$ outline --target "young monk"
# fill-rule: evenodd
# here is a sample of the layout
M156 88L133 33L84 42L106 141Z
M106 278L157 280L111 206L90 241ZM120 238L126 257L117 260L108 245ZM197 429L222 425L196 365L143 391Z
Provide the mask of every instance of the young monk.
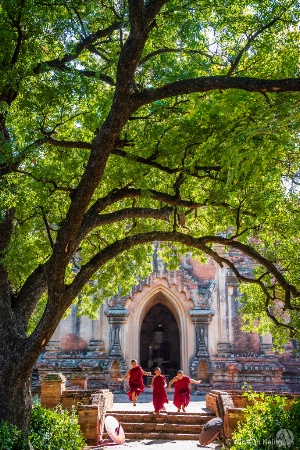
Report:
M155 375L152 380L151 385L153 389L153 398L154 412L159 414L159 412L165 409L164 404L169 402L168 399L166 391L166 385L167 387L166 378L161 373L161 369L157 367L154 370Z
M169 383L169 390L171 393L172 389L171 385L175 383L175 387L173 404L177 407L178 411L176 412L180 412L181 408L184 413L190 401L190 384L200 384L202 380L194 380L187 376L183 374L183 370L179 370L176 377L173 378Z
M133 401L133 406L136 406L136 403L137 399L141 392L144 392L144 388L145 388L143 381L143 375L152 376L151 372L144 372L142 368L138 365L136 360L134 358L131 362L131 364L132 368L128 370L124 377L122 378L118 378L117 381L123 381L128 378L129 378L129 383L130 391L127 392L128 398L129 396L130 401Z

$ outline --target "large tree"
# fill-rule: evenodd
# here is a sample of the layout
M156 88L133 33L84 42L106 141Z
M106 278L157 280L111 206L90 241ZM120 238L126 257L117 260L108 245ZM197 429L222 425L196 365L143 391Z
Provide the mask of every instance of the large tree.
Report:
M299 327L299 205L297 191L299 163L299 1L255 0L101 0L2 0L1 4L0 169L1 182L0 265L0 419L9 421L26 432L31 408L30 385L32 367L52 335L63 315L80 294L96 286L106 296L114 293L115 287L128 288L134 277L142 274L141 266L151 252L150 242L159 241L203 252L222 265L227 264L241 283L249 282L252 289L245 289L245 312L249 318L260 317L261 331L269 331L276 324L289 336L297 337ZM253 273L249 276L216 249L216 243L241 251L253 262ZM88 305L81 300L82 312L94 307L92 302Z

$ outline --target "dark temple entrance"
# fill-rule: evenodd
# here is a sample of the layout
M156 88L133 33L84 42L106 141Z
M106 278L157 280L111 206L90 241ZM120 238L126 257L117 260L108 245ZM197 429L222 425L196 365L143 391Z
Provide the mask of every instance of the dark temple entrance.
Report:
M157 303L149 310L144 319L141 327L140 344L140 361L144 370L153 370L156 366L161 367L163 374L168 375L169 379L176 375L177 370L181 369L180 358L180 341L178 325L174 316L170 310L164 304Z

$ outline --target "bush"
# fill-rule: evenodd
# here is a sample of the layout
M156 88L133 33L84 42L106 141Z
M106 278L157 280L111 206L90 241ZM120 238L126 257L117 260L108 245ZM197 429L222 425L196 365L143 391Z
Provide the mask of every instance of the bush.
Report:
M54 410L45 409L39 403L33 406L31 417L29 438L31 443L35 450L82 450L85 444L78 422L77 416L74 409L71 413L58 407Z
M238 430L234 433L230 447L231 450L271 450L279 449L300 450L300 399L294 400L288 404L286 399L277 395L270 396L250 394L248 398L254 400L253 405L249 406L245 409L245 422L239 423Z
M0 422L0 450L28 450L29 447L23 433L14 426L12 426L7 422Z

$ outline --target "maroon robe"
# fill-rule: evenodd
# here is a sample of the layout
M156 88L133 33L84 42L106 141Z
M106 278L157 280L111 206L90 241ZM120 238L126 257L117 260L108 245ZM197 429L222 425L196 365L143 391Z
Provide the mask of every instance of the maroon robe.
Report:
M190 379L189 377L184 375L181 379L178 379L175 383L175 387L173 404L179 409L183 406L185 407L189 404L190 400Z
M161 375L154 376L152 383L153 387L153 403L155 412L157 412L162 409L163 409L164 405L164 403L168 403L168 399L166 391L166 380L164 376L160 374Z
M144 392L144 388L145 388L143 381L143 373L142 368L138 365L130 369L129 382L130 391L126 392L130 400L133 401L132 396L132 395L134 391L136 395L136 399L140 394L142 392Z

